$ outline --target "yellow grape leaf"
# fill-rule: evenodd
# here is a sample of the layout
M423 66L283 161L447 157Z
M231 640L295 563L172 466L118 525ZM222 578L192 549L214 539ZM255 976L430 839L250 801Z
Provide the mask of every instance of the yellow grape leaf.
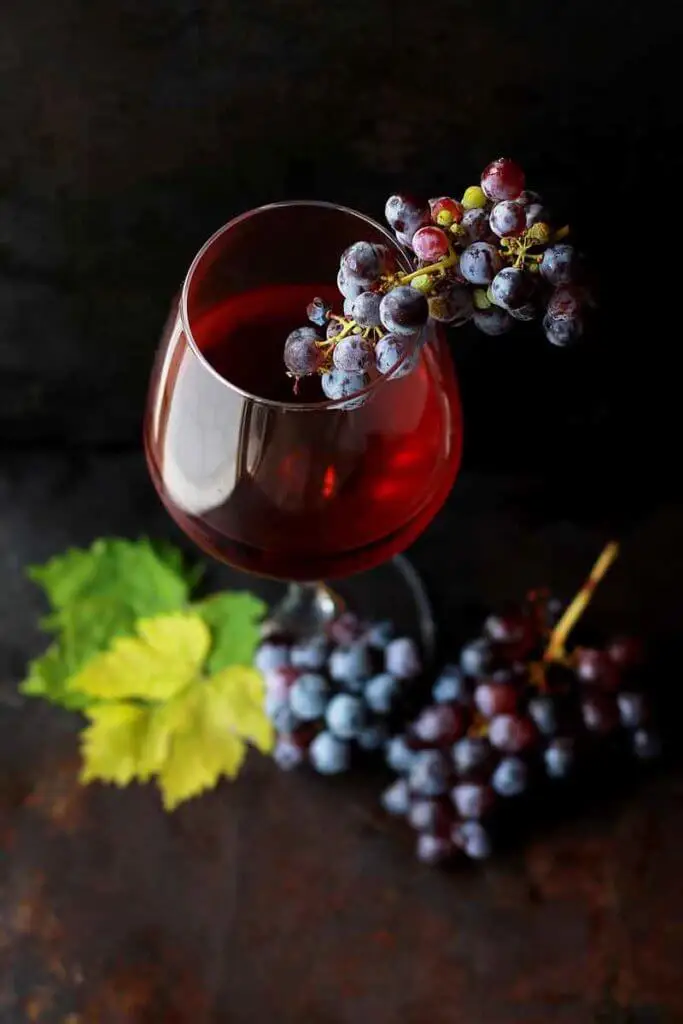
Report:
M152 701L167 700L189 685L199 673L208 653L211 641L209 629L200 616L184 613L177 613L141 620L137 625L137 636L116 638L109 649L91 659L68 683L68 690L103 699L122 700L130 697Z
M107 701L90 706L85 712L91 722L82 735L83 770L81 777L83 782L98 780L124 785L133 780L146 781L156 775L165 808L171 810L184 801L214 786L222 775L233 778L238 774L246 753L247 739L264 752L272 750L275 732L263 709L263 683L257 671L240 666L234 666L208 678L195 674L194 679L168 700L154 704L140 704L129 701Z
M114 783L123 787L136 778L144 779L150 776L141 772L141 752L148 726L149 711L142 706L126 702L108 702L90 708L87 712L91 724L81 733L81 747L83 758L81 781L87 783L96 780Z
M245 739L249 739L264 752L271 750L274 742L273 728L264 712L262 700L262 683L257 671L233 665L205 681L198 681L167 704L159 713L163 716L171 716L177 728L172 733L166 761L157 774L165 808L170 811L183 801L215 786L222 774L234 779L239 771L246 754Z

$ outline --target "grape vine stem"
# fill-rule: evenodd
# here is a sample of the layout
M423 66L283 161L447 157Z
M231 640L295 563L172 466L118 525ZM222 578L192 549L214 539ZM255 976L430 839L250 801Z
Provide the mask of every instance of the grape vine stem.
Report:
M610 542L605 547L593 567L587 579L572 601L551 633L548 645L543 658L544 662L563 660L566 656L565 646L568 636L589 603L596 587L605 575L619 554L619 546L617 542Z

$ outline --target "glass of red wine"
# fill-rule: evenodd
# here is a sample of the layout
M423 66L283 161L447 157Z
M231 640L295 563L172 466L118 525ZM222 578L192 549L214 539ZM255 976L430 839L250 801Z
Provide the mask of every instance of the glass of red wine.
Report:
M428 648L433 639L433 626L419 579L405 559L396 557L423 531L448 496L459 466L462 446L461 407L452 363L440 325L430 322L408 357L416 364L410 373L373 379L361 405L325 400L317 377L302 379L296 393L282 361L286 335L306 322L306 307L315 295L330 301L338 312L343 301L335 284L342 250L360 239L390 246L402 268L411 269L393 235L368 218L347 208L319 202L291 202L264 206L236 218L211 237L194 259L164 333L152 375L145 425L145 448L152 481L171 516L203 551L239 570L291 583L273 619L307 632L338 612L344 602L361 611L366 593L383 600L394 620L405 594ZM383 582L369 587L354 575L382 566Z

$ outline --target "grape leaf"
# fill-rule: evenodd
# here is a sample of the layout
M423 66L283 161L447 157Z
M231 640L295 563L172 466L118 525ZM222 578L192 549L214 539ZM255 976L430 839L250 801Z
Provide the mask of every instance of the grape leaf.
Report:
M221 592L193 605L192 610L201 617L211 629L212 637L212 644L207 667L212 673L234 664L251 665L259 637L258 624L265 614L266 605L254 595L248 592Z
M112 539L97 540L88 550L73 549L41 566L29 569L29 575L43 587L54 609L53 614L43 621L44 628L57 633L57 639L47 652L30 664L27 679L19 686L23 693L42 697L67 708L81 708L92 700L86 695L69 691L68 680L91 658L106 648L113 637L133 634L137 618L174 610L186 605L195 574L183 570L181 553L166 543Z
M78 692L101 699L121 701L127 698L155 701L168 700L193 681L201 669L209 650L211 639L208 627L199 616L185 613L140 620L137 624L137 636L115 638L110 648L92 658L69 680L67 688L70 693Z
M209 649L210 637L207 625L198 615L178 614L139 622L137 637L116 639L109 650L93 659L70 683L70 690L102 697L115 696L119 699L95 704L84 711L91 722L82 735L83 768L81 777L84 782L99 780L124 785L133 780L146 781L156 774L166 809L171 810L180 803L215 785L222 774L232 778L238 773L246 753L246 740L265 752L271 751L274 739L273 728L263 709L263 681L255 669L234 665L208 677L200 671Z

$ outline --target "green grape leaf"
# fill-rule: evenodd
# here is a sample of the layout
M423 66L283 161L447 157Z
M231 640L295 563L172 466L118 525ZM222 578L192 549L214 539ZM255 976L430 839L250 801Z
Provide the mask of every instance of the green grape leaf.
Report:
M217 672L231 665L251 665L256 647L259 640L259 623L266 611L266 605L254 595L248 592L221 592L193 605L191 610L200 616L211 630L212 644L208 660L207 667L210 672Z

